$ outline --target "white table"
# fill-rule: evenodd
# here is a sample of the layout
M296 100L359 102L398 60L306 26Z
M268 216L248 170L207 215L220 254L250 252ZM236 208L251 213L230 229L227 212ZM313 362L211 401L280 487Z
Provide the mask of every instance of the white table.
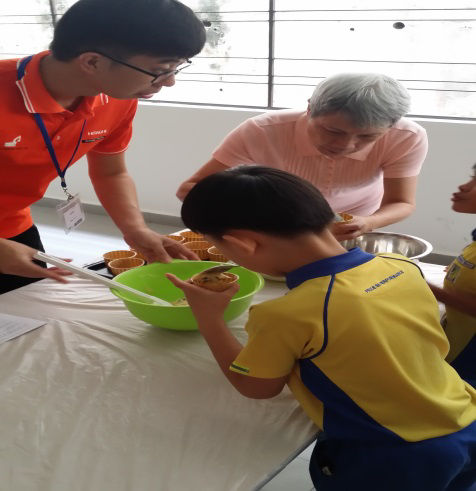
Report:
M304 449L313 439L317 430L300 408L288 390L272 400L249 400L237 393L224 377L199 333L171 331L149 326L131 315L120 300L103 287L78 278L72 278L68 286L44 280L0 296L0 312L47 320L46 326L0 345L0 491L214 491L251 490L259 487ZM286 289L283 283L270 283L255 297L256 302L282 294ZM230 324L236 335L244 341L245 315Z
M129 314L120 300L103 287L78 278L72 278L67 286L45 280L0 296L0 312L47 320L47 325L0 346L0 491L224 491L257 489L304 449L314 438L317 430L300 408L287 389L275 399L257 401L244 398L227 382L198 332L177 332L151 327ZM283 294L286 290L284 283L267 282L266 287L255 298L256 303ZM419 263L428 278L439 285L442 281L444 267ZM243 341L246 314L230 324L234 332Z

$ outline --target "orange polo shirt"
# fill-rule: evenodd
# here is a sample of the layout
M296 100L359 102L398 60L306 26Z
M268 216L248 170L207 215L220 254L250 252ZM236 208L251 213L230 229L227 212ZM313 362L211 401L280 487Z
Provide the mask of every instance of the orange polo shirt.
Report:
M17 67L19 60L0 60L0 115L2 122L0 126L0 238L8 238L18 235L33 225L29 206L42 198L50 182L58 176L32 112L40 113L53 144L61 169L65 168L72 155L80 137L82 125L86 121L80 144L71 164L91 151L108 154L122 153L126 150L132 135L132 122L137 106L137 100L117 100L103 94L93 97L84 97L78 107L73 111L67 110L58 104L45 87L40 74L40 60L50 53L47 51L35 54L26 67L24 77L17 82ZM68 183L68 172L65 179Z

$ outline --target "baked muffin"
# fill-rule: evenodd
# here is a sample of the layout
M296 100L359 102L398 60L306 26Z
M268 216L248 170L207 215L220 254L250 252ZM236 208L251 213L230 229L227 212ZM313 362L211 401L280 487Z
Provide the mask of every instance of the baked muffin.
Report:
M199 273L191 277L191 282L196 285L203 288L210 290L219 292L225 290L238 280L238 276L235 274L227 272L222 273Z

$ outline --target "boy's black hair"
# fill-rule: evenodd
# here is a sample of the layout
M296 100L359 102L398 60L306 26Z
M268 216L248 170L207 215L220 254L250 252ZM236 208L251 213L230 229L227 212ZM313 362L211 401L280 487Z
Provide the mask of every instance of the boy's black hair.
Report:
M308 232L319 233L334 220L334 213L320 191L309 182L282 170L261 166L249 165L237 167L208 176L194 186L184 200L181 210L182 219L185 225L192 230L218 237L233 229L246 229L283 237L289 237Z
M136 55L147 55L156 57L191 58L200 52L204 45L206 36L203 24L190 8L176 0L80 0L69 8L61 18L56 26L50 48L55 58L61 61L69 61L85 52L98 50L121 59Z

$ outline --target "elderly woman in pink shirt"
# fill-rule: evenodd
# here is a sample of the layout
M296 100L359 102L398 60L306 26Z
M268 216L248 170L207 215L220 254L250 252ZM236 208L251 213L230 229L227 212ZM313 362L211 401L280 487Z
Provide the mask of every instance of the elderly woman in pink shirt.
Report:
M335 211L353 215L352 221L336 225L335 234L339 240L356 237L364 233L402 220L414 211L417 179L428 149L426 132L420 125L404 117L409 110L410 98L405 88L397 81L385 75L369 73L344 73L328 78L316 87L306 111L286 110L273 111L248 119L229 134L212 154L212 159L181 185L176 194L182 200L194 184L208 175L241 164L258 164L282 169L308 180L320 190Z

